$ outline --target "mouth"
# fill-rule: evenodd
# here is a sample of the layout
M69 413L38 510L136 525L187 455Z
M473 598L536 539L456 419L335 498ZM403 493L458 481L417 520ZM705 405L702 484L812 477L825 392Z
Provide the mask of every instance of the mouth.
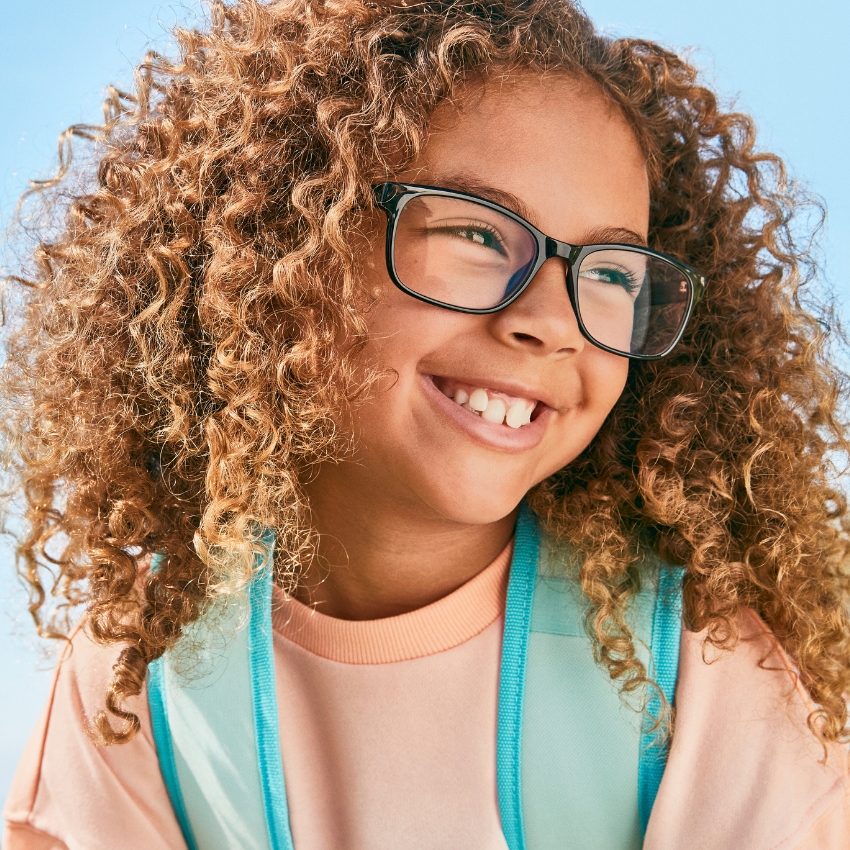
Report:
M540 416L547 406L540 400L522 396L512 395L494 388L466 383L455 379L437 376L430 376L434 384L441 393L465 410L493 424L515 430L526 428Z

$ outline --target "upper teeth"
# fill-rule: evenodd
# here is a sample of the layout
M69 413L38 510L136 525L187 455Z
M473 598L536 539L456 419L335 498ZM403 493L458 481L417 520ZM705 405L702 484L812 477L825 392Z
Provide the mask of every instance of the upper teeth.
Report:
M485 389L481 388L475 388L469 396L469 403L473 410L483 413L486 411L491 402L491 401Z
M479 414L487 421L497 424L505 424L515 429L529 423L537 402L527 399L518 399L508 402L498 396L491 397L486 389L480 387L472 389L469 393L461 388L453 389L446 387L441 389L444 394L466 409Z

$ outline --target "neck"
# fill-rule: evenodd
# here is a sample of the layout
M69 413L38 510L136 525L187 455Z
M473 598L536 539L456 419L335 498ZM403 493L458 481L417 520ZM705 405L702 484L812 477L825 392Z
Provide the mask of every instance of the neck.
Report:
M314 605L325 615L351 620L379 619L410 612L443 598L481 572L501 553L513 534L516 511L493 523L467 524L441 515L426 505L372 488L362 480L362 469L355 470L344 464L326 465L306 488L313 520L320 537L318 553L295 594L300 601Z

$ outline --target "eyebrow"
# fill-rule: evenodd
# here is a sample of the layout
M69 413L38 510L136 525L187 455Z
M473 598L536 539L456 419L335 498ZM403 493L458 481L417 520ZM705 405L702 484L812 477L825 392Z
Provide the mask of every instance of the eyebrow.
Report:
M518 197L511 192L490 186L467 174L454 174L439 178L435 185L445 188L477 196L505 207L516 213L531 223L538 226L533 210L529 207Z
M648 247L646 237L641 235L634 231L626 228L614 227L603 227L594 229L586 233L581 244L585 245L614 243L634 245L640 247Z
M516 213L539 228L539 224L533 210L515 194L489 185L470 175L461 173L438 177L433 185L476 196L498 204ZM647 247L647 237L627 228L606 226L595 228L587 232L581 240L575 244L585 245L614 243L634 245L640 247Z

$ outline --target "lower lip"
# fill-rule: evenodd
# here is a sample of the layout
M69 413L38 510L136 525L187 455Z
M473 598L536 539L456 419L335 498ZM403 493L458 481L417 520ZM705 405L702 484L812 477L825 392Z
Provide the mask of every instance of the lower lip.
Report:
M509 452L520 452L535 448L541 442L553 410L547 406L528 424L515 429L503 424L492 423L480 416L467 410L445 395L437 388L431 376L422 374L421 378L424 392L438 410L456 426L477 442L489 448Z

